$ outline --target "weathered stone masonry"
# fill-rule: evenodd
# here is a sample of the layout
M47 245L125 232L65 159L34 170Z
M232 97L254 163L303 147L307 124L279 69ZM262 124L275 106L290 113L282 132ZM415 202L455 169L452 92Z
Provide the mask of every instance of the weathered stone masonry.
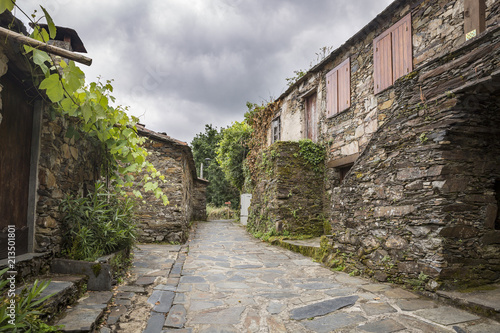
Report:
M324 213L331 222L333 237L330 253L325 259L329 264L345 266L348 270L363 272L378 279L412 283L432 289L439 287L455 287L496 282L500 277L500 233L497 218L500 187L498 169L499 88L500 2L486 0L486 31L466 43L464 27L464 1L415 1L396 1L358 33L309 72L280 97L284 105L275 116L281 118L281 140L296 140L307 137L306 99L313 94L317 95L317 138L329 148L324 187ZM374 39L408 14L411 14L412 58L413 71L380 93L374 94ZM350 108L327 118L326 73L350 58ZM262 194L254 193L255 198Z
M148 194L139 202L139 241L146 242L159 242L163 241L176 242L183 242L187 240L189 223L194 220L206 220L206 200L205 193L207 182L197 177L191 150L186 143L171 138L164 134L151 131L141 126L137 126L139 134L149 139L144 146L149 152L148 160L166 177L167 182L159 185L167 195L170 203L165 207L160 199L155 198L153 194Z

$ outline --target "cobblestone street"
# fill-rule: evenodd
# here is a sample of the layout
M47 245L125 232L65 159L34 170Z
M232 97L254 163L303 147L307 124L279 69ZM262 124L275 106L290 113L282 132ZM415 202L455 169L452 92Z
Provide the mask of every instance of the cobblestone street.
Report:
M229 221L213 221L199 224L188 246L162 245L141 245L135 256L132 284L119 287L119 293L115 301L117 305L112 311L102 332L211 332L448 332L471 333L500 332L500 323L453 307L422 298L416 294L388 284L375 283L369 280L330 270L299 254L262 242L248 234L244 228Z

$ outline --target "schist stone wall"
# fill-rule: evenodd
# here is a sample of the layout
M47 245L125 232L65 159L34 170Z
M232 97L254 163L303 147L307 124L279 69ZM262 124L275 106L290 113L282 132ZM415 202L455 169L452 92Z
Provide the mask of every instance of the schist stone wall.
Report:
M384 280L403 282L431 290L438 288L455 288L495 282L500 279L500 226L498 220L498 204L500 197L500 186L498 162L499 116L500 2L489 0L485 2L485 31L466 42L464 22L470 13L464 10L471 0L435 1L396 1L358 33L309 72L280 97L284 104L275 116L281 119L281 140L297 140L310 137L328 147L323 196L324 215L330 221L333 237L324 260L329 264ZM405 65L406 72L383 89L377 89L380 79L374 75L375 52L374 41L404 19L410 19L407 32L411 38L411 63ZM349 107L331 114L327 75L347 62L349 76ZM316 102L312 113L308 104L314 94ZM276 176L268 182L280 180Z
M197 178L191 150L187 144L173 139L164 134L154 132L138 126L139 134L149 139L144 146L149 152L148 160L166 177L166 182L159 185L168 196L169 204L165 206L161 200L157 199L151 194L147 194L142 200L138 201L139 235L139 242L186 242L188 235L189 223L194 220L206 220L206 200L204 195L207 183Z
M94 183L100 179L100 171L101 159L99 145L89 138L71 139L66 136L70 122L64 118L54 116L54 112L47 106L43 113L41 128L40 150L38 170L38 186L37 193L35 238L36 242L35 252L59 252L61 241L59 204L66 195L78 193L86 193L93 190Z
M302 158L299 153L299 143L280 141L266 149L257 162L259 172L253 193L251 206L249 212L249 222L248 226L252 231L266 233L273 229L279 232L287 231L294 234L319 235L323 234L323 172L315 169Z

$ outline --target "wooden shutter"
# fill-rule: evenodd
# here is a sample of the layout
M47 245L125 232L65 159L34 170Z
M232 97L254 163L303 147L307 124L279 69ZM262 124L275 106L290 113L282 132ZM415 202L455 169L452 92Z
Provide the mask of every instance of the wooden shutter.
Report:
M375 93L379 93L388 87L392 85L393 81L392 64L392 40L390 32L383 37L375 40L374 41L374 77Z
M339 67L338 72L338 112L342 112L350 107L350 60L349 58L343 62Z
M374 47L374 90L376 94L391 86L395 80L409 73L413 70L413 65L411 19L411 13L406 16L383 33L373 41Z
M312 141L316 142L317 138L317 123L316 104L317 96L315 92L314 94L308 97L305 102L306 110L306 137Z
M335 68L326 74L327 90L327 115L332 116L345 110L350 107L350 57Z
M412 43L411 20L411 16L409 14L394 26L394 30L392 32L392 44L393 66L393 82L412 71Z
M327 89L327 116L332 116L338 113L338 71L335 69L326 74Z

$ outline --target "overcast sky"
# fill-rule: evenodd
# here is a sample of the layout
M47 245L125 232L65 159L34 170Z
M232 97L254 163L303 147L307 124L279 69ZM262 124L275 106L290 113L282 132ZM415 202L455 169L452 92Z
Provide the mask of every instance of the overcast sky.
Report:
M146 127L189 143L196 134L204 131L205 123L224 128L234 120L241 121L246 110L246 102L261 103L278 97L287 89L286 78L294 76L294 70L308 69L317 62L317 53L325 46L337 48L390 4L392 0L159 0L139 1L133 0L17 0L18 5L29 14L42 5L48 10L57 25L76 29L94 63L90 67L80 65L86 74L88 82L95 81L99 74L104 80L113 79L118 104L130 106L130 113L137 116ZM21 19L22 13L14 11L15 15Z

